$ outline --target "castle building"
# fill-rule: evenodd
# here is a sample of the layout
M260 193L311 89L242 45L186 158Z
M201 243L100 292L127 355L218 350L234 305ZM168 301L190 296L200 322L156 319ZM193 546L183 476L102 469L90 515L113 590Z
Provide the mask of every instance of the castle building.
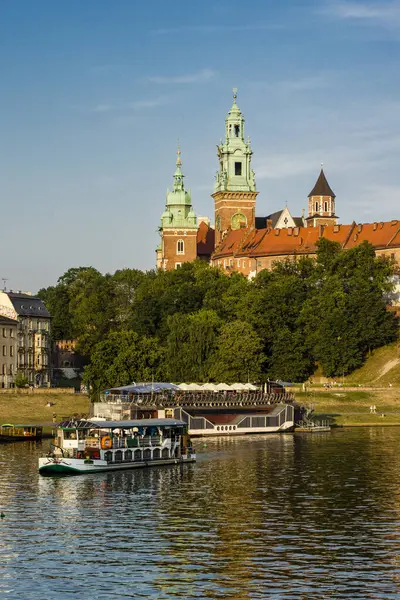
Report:
M215 189L213 194L215 213L215 243L217 247L229 229L234 230L255 226L255 212L257 195L254 169L251 168L251 158L253 153L250 144L250 137L245 142L244 125L245 119L236 103L237 95L234 88L234 101L225 121L225 140L220 142L217 148L219 167L216 177Z
M10 388L14 387L14 380L17 370L17 346L16 342L17 338L17 320L3 316L0 316L0 388Z
M198 219L193 210L191 196L184 188L179 150L173 191L167 193L166 209L162 216L160 229L161 243L157 251L157 266L161 269L171 269L179 267L183 262L201 258L229 272L238 271L251 278L263 269L270 269L275 261L302 256L316 256L318 240L322 237L339 242L343 248L350 248L367 240L375 247L377 255L390 255L400 266L400 220L395 219L389 222L340 225L336 213L336 196L329 184L322 167L314 186L308 196L307 216L293 217L288 207L264 217L256 217L256 200L258 195L254 171L251 166L252 152L250 138L245 139L244 125L245 119L237 104L237 90L234 89L233 104L225 120L225 138L217 146L218 167L213 195L215 222L215 232L205 218Z
M158 269L169 270L178 268L185 262L192 261L199 257L209 260L214 247L213 234L210 239L209 219L205 218L199 219L193 209L190 190L185 189L180 149L178 148L173 187L171 191L167 190L165 210L161 217L160 232L161 240L156 252Z
M49 386L51 379L51 317L42 300L26 293L0 291L0 316L10 318L17 323L16 336L16 349L17 355L16 368L18 372L26 376L30 385Z

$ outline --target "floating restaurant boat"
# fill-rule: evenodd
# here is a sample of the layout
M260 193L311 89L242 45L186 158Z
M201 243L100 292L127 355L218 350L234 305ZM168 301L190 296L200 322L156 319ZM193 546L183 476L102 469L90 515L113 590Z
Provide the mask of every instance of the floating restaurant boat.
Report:
M52 444L51 450L45 457L39 458L39 473L43 475L74 475L107 471L115 471L152 466L174 464L183 464L195 462L196 457L188 435L186 423L175 419L142 419L136 420L95 422L87 420L67 420L58 425L56 443Z
M100 402L92 403L92 414L95 419L110 419L115 420L127 418L157 418L168 417L178 419L185 422L190 436L210 436L272 433L293 431L296 424L303 416L303 410L295 401L293 394L285 389L283 385L277 382L270 382L261 390L246 383L236 390L224 384L201 386L190 384L180 387L173 384L161 383L137 384L109 389L103 395Z
M0 443L22 441L34 440L38 440L42 438L42 427L34 425L24 425L4 424L0 426Z

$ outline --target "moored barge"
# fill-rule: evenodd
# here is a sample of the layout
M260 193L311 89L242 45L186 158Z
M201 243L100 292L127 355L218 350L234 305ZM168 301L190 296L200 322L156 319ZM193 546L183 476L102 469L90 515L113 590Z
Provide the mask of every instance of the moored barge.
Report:
M100 401L92 403L92 414L95 419L111 419L115 420L134 417L155 418L166 417L179 419L186 422L190 436L239 435L257 433L273 433L293 431L295 424L303 417L303 409L296 404L293 394L286 391L282 385L272 382L262 390L249 390L236 392L224 391L204 391L183 390L173 384L160 383L144 384L134 384L107 390Z
M185 422L175 419L143 419L133 420L95 422L88 420L67 420L59 424L57 431L57 438L46 457L39 458L39 473L43 475L74 475L172 464L185 464L195 462L196 456L187 433L187 427Z

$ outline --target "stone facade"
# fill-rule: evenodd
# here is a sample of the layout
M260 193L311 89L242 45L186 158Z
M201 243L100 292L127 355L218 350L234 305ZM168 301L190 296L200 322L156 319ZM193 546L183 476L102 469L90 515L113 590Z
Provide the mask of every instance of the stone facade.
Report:
M17 329L17 371L26 376L30 385L39 386L49 386L51 379L51 319L50 315L41 299L33 297L29 294L18 292L9 292L1 291L0 296L0 315L9 317L12 312L18 322Z
M169 270L179 268L185 262L189 262L194 261L197 257L197 226L196 229L186 229L164 230L161 243L161 249L158 267L163 270Z
M14 387L15 377L17 370L17 320L12 319L0 316L0 388L10 388Z

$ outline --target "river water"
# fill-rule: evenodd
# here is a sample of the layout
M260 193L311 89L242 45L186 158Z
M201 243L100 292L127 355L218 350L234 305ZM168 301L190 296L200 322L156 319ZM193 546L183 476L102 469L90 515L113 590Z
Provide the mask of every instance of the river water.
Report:
M183 468L166 466L151 469L63 478L44 478L37 474L37 459L48 447L48 440L39 445L31 442L0 446L0 508L6 516L0 520L0 598L31 600L41 599L142 599L223 599L238 600L271 598L288 599L388 599L400 597L400 428L383 427L336 430L330 433L258 436L196 440L198 463Z

